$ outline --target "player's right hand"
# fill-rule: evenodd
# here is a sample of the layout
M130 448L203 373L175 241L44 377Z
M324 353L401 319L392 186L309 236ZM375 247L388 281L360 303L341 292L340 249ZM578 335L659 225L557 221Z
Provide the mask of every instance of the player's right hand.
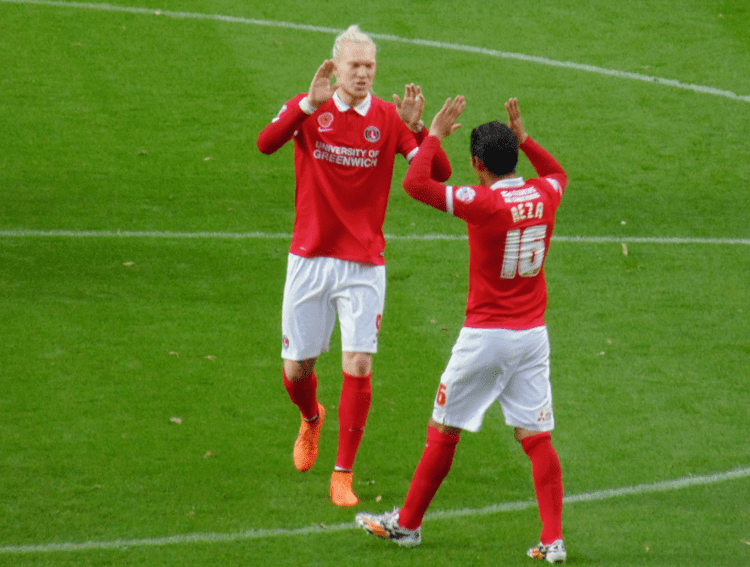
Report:
M325 60L318 69L311 83L307 97L310 104L315 108L317 108L332 98L337 88L335 84L331 84L335 67L334 60Z
M447 99L441 109L434 118L430 127L429 134L436 137L441 140L453 133L461 127L461 124L455 124L466 105L464 96L458 95L455 100Z

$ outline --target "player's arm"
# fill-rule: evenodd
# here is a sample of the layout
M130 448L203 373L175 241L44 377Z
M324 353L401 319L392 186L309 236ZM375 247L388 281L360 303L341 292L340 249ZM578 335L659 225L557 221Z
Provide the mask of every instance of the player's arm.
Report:
M307 95L299 95L284 105L276 117L259 135L257 142L258 149L265 154L272 154L280 148L291 139L307 117L315 112L317 108L332 98L335 91L335 85L330 84L333 75L334 65L333 60L326 60L318 69L312 81Z
M421 87L413 84L406 85L403 101L398 95L394 94L393 99L399 116L412 133L417 145L421 146L428 134L422 119L425 102ZM453 173L447 156L441 147L433 158L432 169L432 178L439 181L447 181Z
M301 108L300 103L306 98L304 94L300 94L285 104L284 104L278 115L260 132L257 141L257 146L260 152L267 154L273 154L291 139L304 121L309 115Z
M432 159L431 170L431 178L438 181L443 182L447 181L452 175L452 170L450 162L442 147L438 146L438 148L434 154ZM422 144L428 135L427 129L423 129L420 133L413 133L417 143L420 148ZM411 163L414 155L418 152L414 151L408 161Z
M567 175L565 171L559 163L552 155L529 136L524 143L519 146L531 163L539 177L554 177L564 188L567 183Z
M443 107L434 118L429 131L430 135L437 137L440 141L460 128L462 124L455 124L458 118L465 107L465 98L460 95L451 103L451 99L447 99ZM442 147L439 147L432 162L432 175L434 180L441 181L447 181L450 177L452 172L449 160Z
M433 161L438 151L442 151L439 140L433 136L427 136L417 153L412 160L403 183L404 190L413 198L442 211L447 212L446 193L446 186L433 178Z
M439 146L433 157L431 168L431 178L438 181L443 182L447 181L452 175L452 169L448 158L443 149ZM415 133L413 135L419 148L427 137L429 133L425 127L421 132ZM419 150L415 149L407 158L410 164Z
M434 170L434 165L439 152L445 155L441 147L441 140L457 130L461 125L455 123L465 106L464 97L459 96L451 103L451 99L447 99L443 107L434 118L427 137L422 144L419 151L412 161L403 184L405 190L412 197L442 211L448 211L447 193L448 187L435 179Z
M532 139L525 130L522 121L517 98L511 98L505 105L508 116L508 126L515 134L519 142L519 147L528 158L535 170L538 176L543 177L554 176L557 180L564 187L567 181L567 176L564 170L557 160L546 150Z

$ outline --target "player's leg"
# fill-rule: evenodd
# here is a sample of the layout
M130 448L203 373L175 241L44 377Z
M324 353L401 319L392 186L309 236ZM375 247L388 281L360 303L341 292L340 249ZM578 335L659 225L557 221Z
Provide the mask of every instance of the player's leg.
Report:
M372 400L372 388L371 384L372 370L372 355L368 353L359 353L343 352L342 356L343 380L338 412L339 416L339 444L335 471L351 472L362 439Z
M461 430L438 423L431 418L429 422L426 445L419 463L416 469L404 504L402 508L380 514L361 512L355 516L356 523L367 532L382 538L387 538L402 546L413 546L421 544L421 523L426 512L437 491L451 469L456 447L460 439Z
M308 360L297 361L284 359L283 364L283 374L284 384L291 400L300 410L302 417L308 421L312 420L316 417L318 412L317 401L317 378L314 370L317 358L307 359Z
M540 544L528 551L530 556L545 559L550 562L564 562L566 557L563 541L562 524L563 490L561 465L551 440L551 431L554 427L554 418L550 380L549 343L546 327L525 331L511 332L513 336L507 341L515 341L517 351L525 353L499 399L508 424L513 426L515 438L520 442L532 465L532 474L542 525Z
M294 444L293 457L295 467L300 471L307 471L312 467L317 458L320 432L325 418L325 407L317 401L317 378L314 372L315 358L302 361L285 360L283 365L284 385L292 402L300 408L301 418L300 430Z
M325 408L317 401L317 377L314 370L318 355L327 348L335 322L335 312L325 291L328 284L327 267L324 259L308 259L290 255L288 263L282 310L282 336L283 380L290 399L300 410L301 420L299 434L294 447L294 466L301 471L309 470L317 459L319 434L325 417Z
M450 471L462 429L477 431L481 425L485 411L497 397L501 388L497 379L499 373L486 365L493 359L492 352L495 341L482 330L462 329L449 362L441 378L441 382L434 402L433 413L428 425L427 440L422 456L413 476L403 507L380 515L361 513L356 516L357 524L370 533L390 539L401 545L417 545L421 540L421 524L424 516L437 491Z
M341 506L352 506L358 504L358 499L352 489L354 463L363 437L372 399L372 354L376 352L385 294L385 267L373 266L350 262L341 262L340 280L341 284L334 293L341 330L342 350L342 367L343 381L338 410L339 424L339 441L336 465L331 478L330 495L334 504Z
M425 513L440 486L450 471L462 430L479 431L485 411L497 397L499 390L495 382L497 374L492 365L491 341L486 340L485 332L463 328L454 346L451 357L441 379L434 402L432 416L429 421L426 445L414 475L403 507L399 512L398 524L407 529L416 529L420 527Z
M372 355L368 353L359 353L343 352L342 356L343 382L338 408L339 428L338 449L335 467L331 477L330 496L333 503L339 506L355 506L358 502L358 498L353 490L353 467L364 432L372 399L371 377L372 373Z
M430 418L428 428L426 444L422 456L413 476L404 504L399 513L398 524L407 529L415 530L420 527L424 516L436 493L451 469L457 445L460 440L461 429L443 425Z
M529 550L530 555L534 556L534 550L550 562L554 559L560 559L564 561L565 550L563 545L562 522L563 494L562 471L559 459L551 441L551 432L543 432L533 431L521 428L515 428L515 437L522 445L532 464L532 474L542 525L542 530L540 538L540 545ZM551 551L551 547L557 548Z

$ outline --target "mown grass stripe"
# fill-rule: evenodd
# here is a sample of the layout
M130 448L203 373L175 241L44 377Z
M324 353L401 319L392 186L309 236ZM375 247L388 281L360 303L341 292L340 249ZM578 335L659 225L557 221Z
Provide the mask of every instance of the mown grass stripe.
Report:
M555 60L543 57L446 42L405 38L388 34L368 33L375 40L397 42L426 47L485 55L497 58L510 59L608 76L620 79L635 80L663 86L672 87L750 103L750 95L742 95L729 91L708 86L686 83L676 80L616 70L580 63ZM199 19L268 27L276 27L295 30L331 34L337 34L344 30L333 28L277 21L238 17L216 14L209 14L129 7L109 4L70 2L51 0L0 0L5 3L28 4L67 8L73 8L169 17L180 19Z

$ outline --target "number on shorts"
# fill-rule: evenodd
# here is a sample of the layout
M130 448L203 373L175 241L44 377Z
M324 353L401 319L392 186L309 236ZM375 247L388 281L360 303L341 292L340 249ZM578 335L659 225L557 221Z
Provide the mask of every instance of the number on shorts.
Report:
M438 390L436 400L437 406L444 407L446 403L446 392L447 386L441 383Z
M507 234L501 277L505 279L513 279L518 275L522 277L534 277L539 273L543 264L545 255L545 242L547 225L535 225L523 230L519 229L511 230Z

